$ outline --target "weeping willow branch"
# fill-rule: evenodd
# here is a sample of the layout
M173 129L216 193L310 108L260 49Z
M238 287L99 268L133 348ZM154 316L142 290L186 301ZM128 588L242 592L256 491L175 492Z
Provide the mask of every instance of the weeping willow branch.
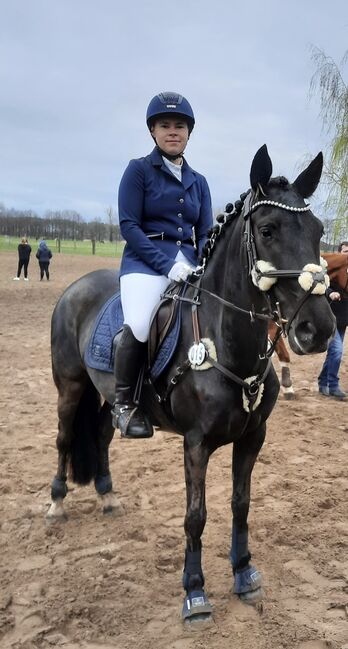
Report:
M328 195L325 204L326 211L330 212L334 211L336 216L334 230L335 240L344 236L348 230L348 89L343 76L343 70L348 60L348 49L339 66L320 49L312 46L311 51L311 57L316 67L316 71L312 77L310 84L310 97L318 93L320 97L320 114L322 121L323 130L332 137L327 152L323 178L328 190Z

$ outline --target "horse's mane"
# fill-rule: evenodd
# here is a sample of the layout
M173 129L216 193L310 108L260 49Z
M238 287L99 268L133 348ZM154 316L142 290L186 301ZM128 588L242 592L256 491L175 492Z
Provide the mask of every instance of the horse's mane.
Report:
M202 250L202 253L198 261L198 266L203 267L205 269L209 259L211 258L217 239L221 237L225 232L227 226L231 224L236 218L240 216L244 203L246 197L250 190L249 191L241 194L239 199L234 204L230 203L227 207L225 212L217 215L216 219L217 223L207 232L208 238ZM267 185L267 188L276 188L285 189L290 187L290 184L287 178L283 176L280 176L271 178ZM260 190L257 190L255 197L257 201ZM229 205L231 209L227 209Z
M202 250L202 253L198 261L198 266L202 269L201 273L205 271L208 261L211 257L217 240L225 233L227 226L231 225L236 219L241 214L247 192L240 195L240 200L237 200L234 204L230 203L229 205L231 209L217 215L216 219L217 223L209 230L207 234L208 238Z

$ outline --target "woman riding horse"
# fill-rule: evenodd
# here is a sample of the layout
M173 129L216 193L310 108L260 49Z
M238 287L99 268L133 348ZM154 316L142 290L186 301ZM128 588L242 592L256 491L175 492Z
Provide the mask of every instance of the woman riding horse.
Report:
M178 93L164 92L153 97L147 109L146 122L156 146L150 155L130 162L122 178L119 189L119 216L120 230L126 242L120 269L120 283L121 299L124 317L124 328L115 352L115 398L113 410L113 425L121 430L121 436L133 438L153 436L153 429L149 420L133 400L136 383L146 355L151 315L162 294L171 281L185 280L197 264L197 254L201 253L208 231L212 224L212 209L209 188L204 177L189 167L183 155L195 122L193 111L188 101ZM193 238L193 227L195 235L195 248Z
M233 442L232 478L233 482L231 545L230 557L234 579L234 591L242 600L255 601L262 596L260 572L252 565L248 539L248 519L252 470L265 438L267 420L276 402L279 384L269 357L267 342L267 324L273 319L286 328L292 350L299 354L323 352L334 330L334 318L325 296L326 278L320 264L320 239L324 228L305 201L317 187L322 169L322 154L318 155L292 184L282 177L271 178L272 165L265 145L254 156L250 174L251 188L224 218L213 227L203 248L200 266L186 283L187 289L184 296L175 294L181 301L180 335L170 361L153 385L148 380L142 394L142 406L151 420L164 429L174 431L183 436L186 491L186 512L184 524L186 537L183 583L185 593L182 616L186 620L210 616L212 609L204 588L205 581L202 565L202 537L207 517L205 488L208 463L215 449ZM88 274L67 288L57 304L52 317L52 364L54 380L58 390L58 469L52 484L52 503L48 517L64 517L63 500L67 493L67 470L71 466L73 480L81 484L93 482L107 512L112 508L112 482L109 465L109 446L113 436L111 406L114 400L114 382L112 374L93 369L86 363L85 355L98 315L115 292L115 271L100 270ZM199 177L190 187L194 195L206 184ZM194 263L194 250L187 245L185 258ZM172 260L173 265L158 270L168 273L178 261ZM165 164L156 149L157 165ZM202 222L198 237L204 237L205 229ZM163 259L160 248L153 251ZM201 209L194 211L198 222ZM162 246L172 246L165 239ZM143 233L145 249L148 240Z

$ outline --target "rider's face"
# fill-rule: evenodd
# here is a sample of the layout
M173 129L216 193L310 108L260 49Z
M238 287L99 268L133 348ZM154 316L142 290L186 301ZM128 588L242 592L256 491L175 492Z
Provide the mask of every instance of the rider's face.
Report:
M348 254L348 245L343 245L340 252L344 254Z
M155 139L158 146L166 153L172 155L178 154L178 156L184 151L189 137L188 125L183 119L168 117L164 117L157 120L151 130L151 133Z

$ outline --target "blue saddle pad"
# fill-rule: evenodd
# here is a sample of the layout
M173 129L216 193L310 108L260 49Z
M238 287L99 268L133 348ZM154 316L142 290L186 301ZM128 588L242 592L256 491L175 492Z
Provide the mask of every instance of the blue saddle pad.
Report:
M88 344L86 348L84 357L86 365L91 368L101 371L112 373L114 364L114 355L113 340L115 336L121 329L123 325L124 319L120 296L119 292L108 300L103 306L98 315ZM181 319L181 304L180 302L175 322L170 331L162 342L150 371L152 380L156 380L164 370L169 363L174 353L179 338Z

